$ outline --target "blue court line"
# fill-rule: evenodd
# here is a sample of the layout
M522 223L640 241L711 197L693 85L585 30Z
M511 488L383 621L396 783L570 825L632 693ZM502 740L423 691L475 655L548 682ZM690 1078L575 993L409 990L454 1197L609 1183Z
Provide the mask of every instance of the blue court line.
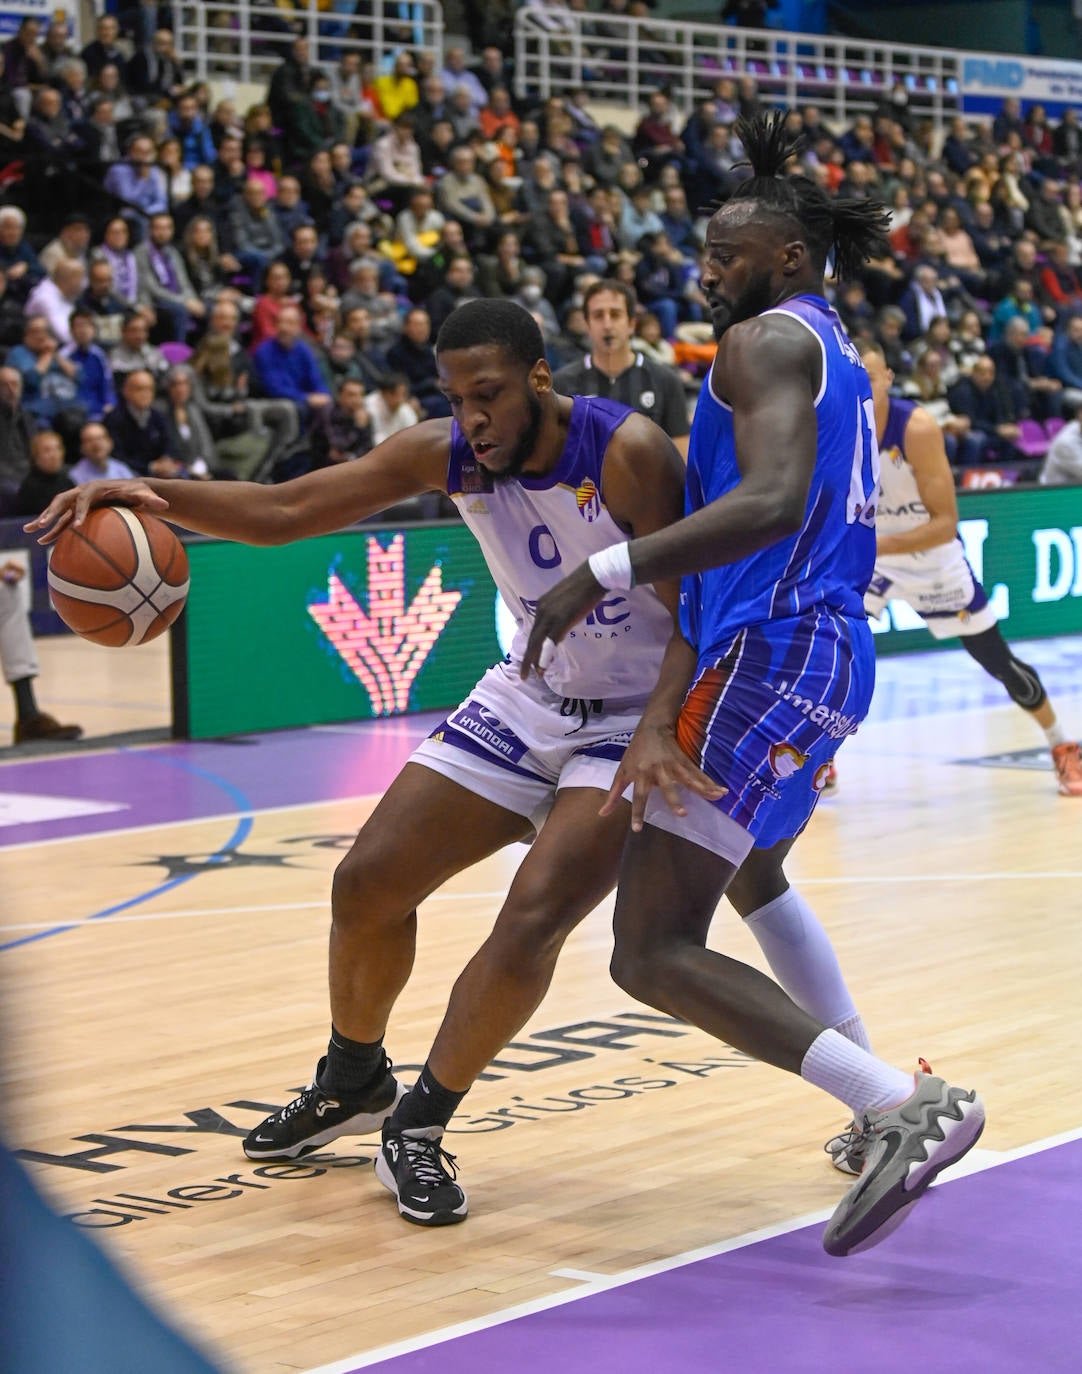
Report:
M139 905L192 880L198 872L176 876L133 897L93 913L79 921L42 931L0 944L0 953L80 928L92 921L97 921ZM183 760L167 757L156 757L153 761L183 770L207 781L225 793L236 805L237 812L250 813L253 809L250 799L232 783L216 774ZM239 848L251 832L254 823L251 814L245 814L240 817L233 833L225 843L209 857L208 863L221 862L225 856ZM154 757L140 750L141 758Z

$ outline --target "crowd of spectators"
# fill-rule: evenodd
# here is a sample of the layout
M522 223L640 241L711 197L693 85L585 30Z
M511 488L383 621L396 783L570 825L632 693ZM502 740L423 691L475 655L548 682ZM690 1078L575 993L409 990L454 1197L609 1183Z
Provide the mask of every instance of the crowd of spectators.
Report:
M477 56L452 43L440 64L408 39L380 53L350 46L360 10L339 5L338 43L315 52L276 10L278 58L262 100L242 109L195 78L169 27L169 6L138 3L126 16L100 16L92 39L77 51L62 13L44 26L28 17L0 54L0 512L31 513L56 486L102 472L277 480L356 457L402 427L449 412L437 381L432 339L458 303L479 295L511 297L538 317L553 368L574 369L591 350L583 296L600 279L618 283L637 308L632 349L686 379L690 399L712 352L696 270L708 213L747 174L733 122L769 103L752 76L721 76L694 109L682 110L659 88L626 131L593 118L588 87L537 100L515 98L505 48L484 25L512 12L507 4L469 10L479 32ZM1082 399L1082 125L1072 109L1054 123L1039 106L1006 99L994 119L954 118L945 129L911 108L908 87L899 83L872 113L836 128L809 104L787 117L806 142L792 168L837 195L883 198L891 210L890 250L832 296L847 330L882 344L899 390L920 399L940 421L955 471L1032 476L1050 442L1079 444L1074 414ZM635 13L640 0L609 0L605 11Z

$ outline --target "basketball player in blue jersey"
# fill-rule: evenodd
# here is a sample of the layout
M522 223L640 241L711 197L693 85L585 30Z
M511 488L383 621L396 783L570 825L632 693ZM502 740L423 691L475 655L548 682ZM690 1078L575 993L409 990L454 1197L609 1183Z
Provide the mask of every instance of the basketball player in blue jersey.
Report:
M983 1129L984 1109L977 1095L929 1074L912 1075L887 1065L809 1010L797 979L787 979L782 958L771 962L786 991L756 970L705 948L718 899L728 890L739 912L762 906L787 892L783 860L813 811L830 758L865 716L872 692L875 654L862 603L875 558L874 507L878 476L872 392L866 372L823 295L826 260L844 277L882 245L887 216L873 202L832 200L806 178L785 175L797 146L778 115L737 125L754 173L709 221L702 277L720 346L693 420L685 520L660 532L601 551L540 600L521 671L545 670L557 644L601 598L644 581L683 575L680 630L669 643L657 688L616 775L604 812L633 784L632 834L622 863L615 919L614 979L629 993L825 1090L850 1107L863 1141L865 1168L828 1223L823 1245L838 1256L880 1241L940 1171L970 1149Z
M877 515L877 552L875 570L864 604L869 615L879 616L890 598L904 599L922 617L935 639L958 638L971 657L1004 687L1010 699L1032 716L1047 738L1061 796L1082 796L1082 761L1078 742L1067 739L1036 670L1016 657L998 626L997 616L967 560L958 533L958 510L953 478L939 426L933 417L916 403L889 395L893 376L878 345L863 342L856 345L871 379L881 460L880 487Z

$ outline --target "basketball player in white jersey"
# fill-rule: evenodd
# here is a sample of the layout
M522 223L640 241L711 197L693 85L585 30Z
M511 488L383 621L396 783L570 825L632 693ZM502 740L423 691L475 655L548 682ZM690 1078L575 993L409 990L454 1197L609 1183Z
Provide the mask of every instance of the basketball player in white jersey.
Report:
M165 514L175 524L216 536L265 545L336 530L427 490L447 492L476 536L518 627L511 652L421 745L385 794L334 877L329 968L332 1034L311 1086L249 1133L243 1148L252 1159L294 1159L343 1136L384 1130L376 1171L408 1221L438 1226L464 1220L468 1202L440 1142L451 1116L476 1078L535 1011L547 989L558 953L570 931L613 889L628 824L627 803L603 818L597 813L657 675L672 628L677 589L670 583L609 595L567 637L541 677L524 682L518 669L537 599L567 570L619 538L649 533L678 519L683 507L684 464L674 445L653 422L610 400L559 396L553 389L540 332L529 313L510 301L480 300L463 304L445 323L436 342L440 382L454 415L401 432L355 463L337 465L279 486L150 480L90 483L56 501L28 528L49 529L45 542L95 504L126 504ZM404 1096L382 1047L390 1012L412 969L418 905L447 879L508 844L535 835L490 935L459 978L419 1082ZM734 900L771 964L808 1008L858 1043L867 1039L825 932L794 890L766 892L751 861ZM697 773L698 785L714 796L716 785Z
M1078 742L1067 739L1036 670L1016 657L999 629L996 614L967 560L957 531L958 511L952 475L939 427L934 418L918 405L889 395L893 376L878 345L857 343L872 384L880 457L880 497L877 514L877 548L875 571L864 603L869 616L879 617L889 600L899 597L914 607L935 639L960 638L964 648L991 676L1002 683L1010 699L1032 716L1047 738L1061 796L1082 797L1082 764Z

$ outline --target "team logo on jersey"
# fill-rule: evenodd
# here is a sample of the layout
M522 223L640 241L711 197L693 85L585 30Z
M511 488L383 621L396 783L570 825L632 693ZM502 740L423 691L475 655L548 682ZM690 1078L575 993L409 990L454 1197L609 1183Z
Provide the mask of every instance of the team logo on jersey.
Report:
M640 400L640 405L643 410L649 410L654 406L656 399L656 393L652 390L646 390L641 393Z
M482 466L470 459L463 459L459 468L460 487L463 494L470 495L480 492L492 492L494 488L492 478Z
M597 487L591 478L585 477L575 491L576 501L580 515L588 522L593 522L599 515L601 511L601 498Z
M821 792L827 784L830 772L831 762L829 761L820 766L815 772L812 783L813 790L817 793Z
M789 778L807 763L809 756L801 752L789 744L781 743L771 745L768 752L768 758L770 766L775 775L780 778Z
M892 446L888 449L880 452L881 459L885 456L897 467L903 466L906 460L899 446Z

